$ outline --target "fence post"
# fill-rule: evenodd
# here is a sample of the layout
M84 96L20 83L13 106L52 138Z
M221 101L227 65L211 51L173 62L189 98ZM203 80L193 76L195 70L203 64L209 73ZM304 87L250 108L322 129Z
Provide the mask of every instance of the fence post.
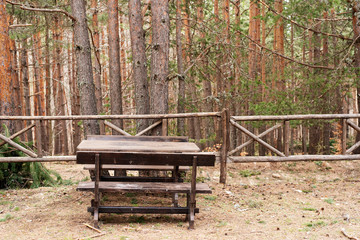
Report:
M342 154L345 155L346 153L346 149L347 133L347 119L342 119L342 131L341 146Z
M227 168L226 166L227 162L227 158L230 142L229 133L230 135L230 114L228 110L229 109L224 109L221 113L221 126L223 139L220 154L220 183L226 184L226 180Z
M42 144L42 136L41 131L42 133L41 128L42 124L41 123L42 120L36 120L35 124L36 124L35 128L36 132L36 141L37 153L38 157L43 157Z
M285 121L284 122L284 152L285 156L289 156L290 154L290 143L289 145L290 141L290 122L291 121L287 120Z
M168 121L165 117L163 120L162 118L162 136L167 136L168 134Z

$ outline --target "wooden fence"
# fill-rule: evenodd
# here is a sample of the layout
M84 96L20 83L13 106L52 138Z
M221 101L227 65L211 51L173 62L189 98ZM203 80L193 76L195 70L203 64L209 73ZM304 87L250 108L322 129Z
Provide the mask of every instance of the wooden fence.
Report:
M352 119L360 119L360 114L322 114L300 115L262 116L230 116L229 111L225 109L220 112L189 113L173 114L133 115L92 115L70 116L0 116L0 121L7 120L25 120L32 123L20 131L9 137L0 134L1 141L0 146L6 143L25 153L29 157L0 157L0 162L40 162L63 161L76 161L76 156L44 156L42 149L41 122L55 120L101 120L102 124L107 126L123 135L132 135L107 120L114 119L157 119L154 123L142 131L136 134L136 136L142 135L160 125L162 128L162 134L166 135L168 131L167 126L167 119L203 117L212 117L218 119L222 135L222 144L219 155L220 159L220 183L226 183L226 167L228 160L238 163L259 162L283 162L306 161L329 161L360 160L360 154L353 154L353 151L360 146L360 141L355 143L347 149L346 147L347 139L347 128L350 127L360 134L360 128ZM301 121L311 120L336 120L341 121L342 125L341 146L341 154L335 155L290 155L290 121ZM36 145L37 151L35 152L30 149L25 148L13 141L14 138L30 130L35 127L36 137ZM243 149L254 141L268 149L272 154L268 156L235 156L235 154ZM283 149L279 150L262 139L263 137L279 128L283 128ZM247 136L251 139L243 143L233 149L230 149L230 129L231 125ZM262 121L272 122L274 125L258 135L246 128L246 123L253 121Z

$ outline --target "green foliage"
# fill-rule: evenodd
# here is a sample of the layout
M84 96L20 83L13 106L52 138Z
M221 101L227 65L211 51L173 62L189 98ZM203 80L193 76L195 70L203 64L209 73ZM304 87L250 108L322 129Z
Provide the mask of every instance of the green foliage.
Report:
M50 170L43 166L42 163L34 162L21 163L15 162L17 163L0 163L0 188L36 188L42 186L53 186L61 183L62 181L61 176L53 170ZM8 144L4 144L4 145L0 147L0 157L25 157L24 153L14 148ZM25 143L21 142L19 138L15 138L14 142L24 147L32 147L32 143ZM5 134L6 136L10 136L9 131L4 124Z
M246 170L241 170L239 173L240 176L244 177L248 177L252 176L259 175L262 173L258 171L254 171L245 169Z

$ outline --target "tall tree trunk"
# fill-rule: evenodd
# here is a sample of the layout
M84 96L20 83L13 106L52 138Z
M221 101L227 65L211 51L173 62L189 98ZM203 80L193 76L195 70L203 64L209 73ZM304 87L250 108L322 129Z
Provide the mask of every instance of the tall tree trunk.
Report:
M64 87L64 83L62 63L61 58L62 60L62 50L60 44L63 41L61 25L62 27L62 21L57 14L54 17L55 26L54 33L54 39L55 43L54 52L55 67L54 71L53 80L55 80L55 84L53 84L53 94L55 94L55 103L56 115L65 116L65 110ZM66 126L66 121L55 121L55 136L56 134L55 143L55 153L67 153L68 151L67 135Z
M183 56L186 60L186 62L190 62L190 56L191 36L190 31L189 10L189 1L187 0L183 0L183 5L184 21L183 19L185 34L185 46L183 49ZM188 118L187 121L188 130L188 134L190 138L195 139L195 129L194 122L192 118ZM188 103L191 98L191 94L189 90L190 89L190 85L189 81L183 83L185 84L184 88L188 91L185 91L186 100L186 104L189 105Z
M242 58L242 54L241 49L237 47L236 50L235 74L236 93L238 97L239 95L240 97L242 86L241 80L242 76L241 70ZM235 23L237 28L240 28L241 24L240 5L241 1L237 0L236 2L235 13ZM235 108L235 115L238 116L242 114L243 110L243 104L240 104L240 101L237 96L234 100ZM242 143L242 139L243 135L241 131L235 129L236 133L236 142L238 146ZM238 31L236 34L236 44L240 44L241 42L241 35Z
M11 94L13 101L13 107L14 113L12 113L16 116L21 116L22 114L22 110L21 110L23 106L22 103L20 84L18 72L18 67L17 50L15 40L10 39L10 43L11 63L11 76L12 82L13 83L8 86L12 86L12 94ZM15 121L14 131L16 132L20 131L23 127L22 126L22 121ZM8 24L12 24L13 21L11 17L10 23ZM1 46L5 46L5 45L1 43ZM2 56L4 57L7 55L5 54ZM5 79L1 77L0 79ZM5 39L7 38L3 38L1 39Z
M222 111L223 105L223 84L222 80L221 61L221 52L219 44L218 46L217 44L216 49L217 57L215 65L215 77L216 87L217 97L219 100L218 104L217 111ZM222 141L222 137L221 122L220 118L217 118L216 127L216 142L219 143ZM215 25L219 25L220 24L219 11L219 0L214 0L214 9L215 21ZM219 38L218 34L216 34L215 39L216 42L219 42Z
M92 0L91 3L91 7L93 10L92 20L93 36L95 52L94 65L94 75L95 93L96 99L97 113L99 114L103 113L102 93L101 78L101 74L100 53L100 37L98 19L98 0ZM101 134L105 134L104 124L100 124L100 132Z
M322 135L322 128L319 122L315 122L309 129L309 154L318 154L323 151L322 150L322 141L321 143ZM319 33L314 33L313 44L314 42L314 50L313 55L315 64L319 64L321 59L321 41ZM321 29L321 22L319 21L315 24L315 29L318 31L322 30ZM315 98L318 89L314 88L311 90ZM322 74L318 70L314 70L314 75L318 75ZM322 106L317 106L317 109L320 113L322 109L318 108Z
M86 18L85 1L71 0L72 15L78 20L74 22L75 48L77 67L77 81L80 93L81 114L86 115L97 115L96 103L95 90L92 71L91 53L91 49L88 32L88 27L86 22ZM93 120L84 120L84 126L85 136L89 134L99 134L100 130L97 121Z
M12 82L10 65L11 63L10 42L9 35L9 29L7 15L5 8L6 4L5 0L0 0L0 77L1 81L0 82L0 115L13 115L14 112L12 106L12 86L11 82ZM1 121L1 124L5 124L10 130L12 130L11 121Z
M30 94L29 78L28 63L27 43L27 39L23 39L21 42L21 49L20 58L22 75L23 93L24 98L25 102L25 112L26 116L31 116ZM27 141L31 141L33 140L32 135L32 131L27 131ZM29 125L28 122L27 125Z
M331 124L327 121L325 121L323 128L323 138L324 154L329 156L330 152L330 142ZM324 35L326 36L323 36L323 47L322 58L323 58L322 65L327 67L328 63L329 52L328 49L328 36ZM324 106L323 109L322 113L325 114L330 112L326 111L326 110L330 104L329 94L327 92L322 98ZM328 14L326 10L323 15L324 20L325 18L323 29L324 27L323 32L329 32L328 27L328 21L327 23ZM325 83L326 85L330 84L328 82L328 70L324 70L324 77L326 78Z
M168 112L168 81L169 55L169 33L170 29L169 16L169 9L168 0L151 0L152 24L152 42L151 65L151 86L150 111L155 114L166 113ZM157 128L152 132L156 135L161 135L161 128Z
M46 107L46 111L45 111L47 116L51 116L51 89L52 81L51 77L50 56L50 46L49 25L49 20L47 16L45 16L45 22L46 20L45 27L45 84L46 88L45 95ZM48 121L46 130L47 132L46 136L44 140L47 144L47 148L46 148L48 152L52 152L53 140L53 136L52 125L50 121Z
M33 35L33 47L32 56L34 68L34 92L35 102L34 107L36 111L36 115L40 116L44 116L43 102L42 95L42 91L43 89L41 85L44 84L43 77L41 73L41 69L40 67L42 64L41 53L40 32L37 33ZM43 137L46 134L44 121L41 121L41 126L40 132ZM44 140L43 138L41 143L44 150L45 144ZM38 142L39 136L36 135L36 139Z
M260 88L260 92L256 82L259 78L260 68L260 56L257 50L256 43L260 44L260 19L257 17L260 15L260 11L257 1L251 0L250 4L249 15L249 36L253 41L249 41L249 53L248 57L249 67L249 77L251 82L250 84L250 91L253 93L254 97L252 100L255 103L259 101L257 94L262 92ZM253 143L249 145L247 150L250 155L255 155L255 149ZM254 112L252 110L247 113L253 116ZM254 129L250 124L248 129Z
M266 102L267 100L267 96L266 98L267 93L265 92L266 86L266 57L265 53L267 53L262 49L260 53L261 64L260 69L261 67L261 102ZM262 46L266 46L266 33L265 10L265 6L262 5L261 10L261 14L262 18L261 23L261 44ZM266 148L262 145L260 143L259 148L259 155L263 157L266 153ZM261 126L259 130L263 133L266 129L266 124L265 126ZM261 139L266 140L267 138L266 136Z
M121 80L120 57L120 41L119 37L118 6L118 0L108 0L108 16L109 14L108 23L108 27L109 59L109 70L110 90L111 114L116 115L122 114L122 93ZM120 120L113 120L112 122L119 127L123 129L123 122ZM115 131L113 131L113 134L119 134Z
M75 42L74 35L73 33L72 40L71 56L72 68L72 74L70 86L71 86L71 101L72 115L80 115L80 95L79 90L76 79L77 79L77 75L75 67L77 64L76 65L75 52ZM79 145L81 141L81 130L79 122L73 120L72 125L74 130L73 139L73 144L75 147Z
M358 17L360 12L360 5L358 2L354 1L352 3L352 15L353 22L352 20L353 26L353 30L354 34L353 38L355 42L354 47L354 63L355 71L357 78L360 78L360 28L359 21ZM356 141L360 141L360 133L358 132L357 131L356 137ZM360 152L360 148L357 148L354 152L355 154L359 154ZM360 92L360 87L358 84L357 89L358 95ZM360 99L359 97L357 98L358 102L358 106L360 106Z
M182 28L181 5L181 0L176 0L176 43L177 59L178 81L178 93L177 112L180 113L184 113L185 111L185 84L184 67L182 54L183 50L182 43L182 33L181 35ZM177 131L180 136L186 135L185 134L185 122L183 118L178 118L177 121Z
M129 0L129 13L130 31L132 52L133 70L133 75L132 75L135 86L135 96L136 114L150 114L150 104L148 84L147 75L147 65L145 43L145 33L143 27L143 20L141 12L141 0ZM137 120L137 131L140 131L144 129L148 126L148 119Z

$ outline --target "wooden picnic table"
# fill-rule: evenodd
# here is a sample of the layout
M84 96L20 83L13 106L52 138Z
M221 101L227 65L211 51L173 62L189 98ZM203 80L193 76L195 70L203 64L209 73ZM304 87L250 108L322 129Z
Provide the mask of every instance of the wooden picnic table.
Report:
M186 214L189 221L189 228L194 228L194 214L200 210L196 206L195 197L196 193L211 193L211 190L206 183L196 183L196 174L197 166L214 166L216 156L212 153L207 153L199 152L200 150L195 143L187 142L174 142L145 140L143 139L127 137L128 139L110 139L105 140L93 139L82 141L77 148L77 163L82 164L95 164L95 180L92 182L80 182L77 189L81 191L94 191L94 199L91 207L87 209L94 214L94 223L96 228L98 225L99 213L155 213L178 214ZM113 165L172 166L178 170L180 166L192 166L192 174L191 183L175 182L153 182L143 180L139 181L133 179L131 182L117 181L102 181L101 178L102 167L104 164ZM180 207L176 205L172 207L144 207L110 206L100 206L100 192L134 192L157 193L187 193L187 207Z

